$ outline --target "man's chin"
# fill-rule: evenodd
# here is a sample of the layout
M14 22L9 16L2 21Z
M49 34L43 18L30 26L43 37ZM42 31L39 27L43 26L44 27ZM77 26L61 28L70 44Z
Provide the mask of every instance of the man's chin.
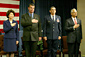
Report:
M34 13L34 11L30 12L33 13Z

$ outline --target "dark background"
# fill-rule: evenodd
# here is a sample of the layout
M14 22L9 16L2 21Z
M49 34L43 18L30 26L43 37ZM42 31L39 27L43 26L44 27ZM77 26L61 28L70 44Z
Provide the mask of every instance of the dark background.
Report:
M77 10L77 0L35 0L35 5L36 9L35 7L35 13L39 15L40 15L41 20L42 24L43 27L44 16L45 18L45 16L50 14L49 11L49 10L51 6L55 6L56 8L56 14L60 16L61 16L62 28L62 35L65 36L66 34L64 27L65 27L65 23L66 19L70 18L71 17L70 13L71 9L76 8ZM33 3L32 0L20 0L20 21L21 19L22 14L24 14L28 12L28 8L27 10L29 3ZM20 25L20 30L24 29L21 27L21 23ZM43 28L42 27L42 29L43 29Z

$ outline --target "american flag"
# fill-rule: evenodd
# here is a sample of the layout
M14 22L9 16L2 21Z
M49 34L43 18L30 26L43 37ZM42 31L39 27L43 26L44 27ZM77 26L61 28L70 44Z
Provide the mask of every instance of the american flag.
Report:
M18 29L19 27L19 8L20 0L0 0L0 32L3 32L3 22L8 19L6 16L6 12L11 9L15 11L15 15L14 20L18 22Z

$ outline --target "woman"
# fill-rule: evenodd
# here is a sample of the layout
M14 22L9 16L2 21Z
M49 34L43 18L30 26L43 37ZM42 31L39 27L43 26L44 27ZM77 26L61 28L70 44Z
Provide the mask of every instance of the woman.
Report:
M18 35L19 37L18 30L18 25L17 21L14 21L13 19L15 15L15 12L12 10L8 10L6 15L8 19L9 20L4 21L3 24L3 29L5 33L4 38L4 51L7 52L6 57L14 57L14 52L17 51L17 44L19 43L18 39L19 41Z

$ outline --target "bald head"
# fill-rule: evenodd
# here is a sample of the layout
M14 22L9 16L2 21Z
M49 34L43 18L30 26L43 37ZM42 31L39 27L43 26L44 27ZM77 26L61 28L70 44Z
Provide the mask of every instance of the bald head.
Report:
M71 13L72 17L76 17L77 15L77 11L74 7L71 11Z

